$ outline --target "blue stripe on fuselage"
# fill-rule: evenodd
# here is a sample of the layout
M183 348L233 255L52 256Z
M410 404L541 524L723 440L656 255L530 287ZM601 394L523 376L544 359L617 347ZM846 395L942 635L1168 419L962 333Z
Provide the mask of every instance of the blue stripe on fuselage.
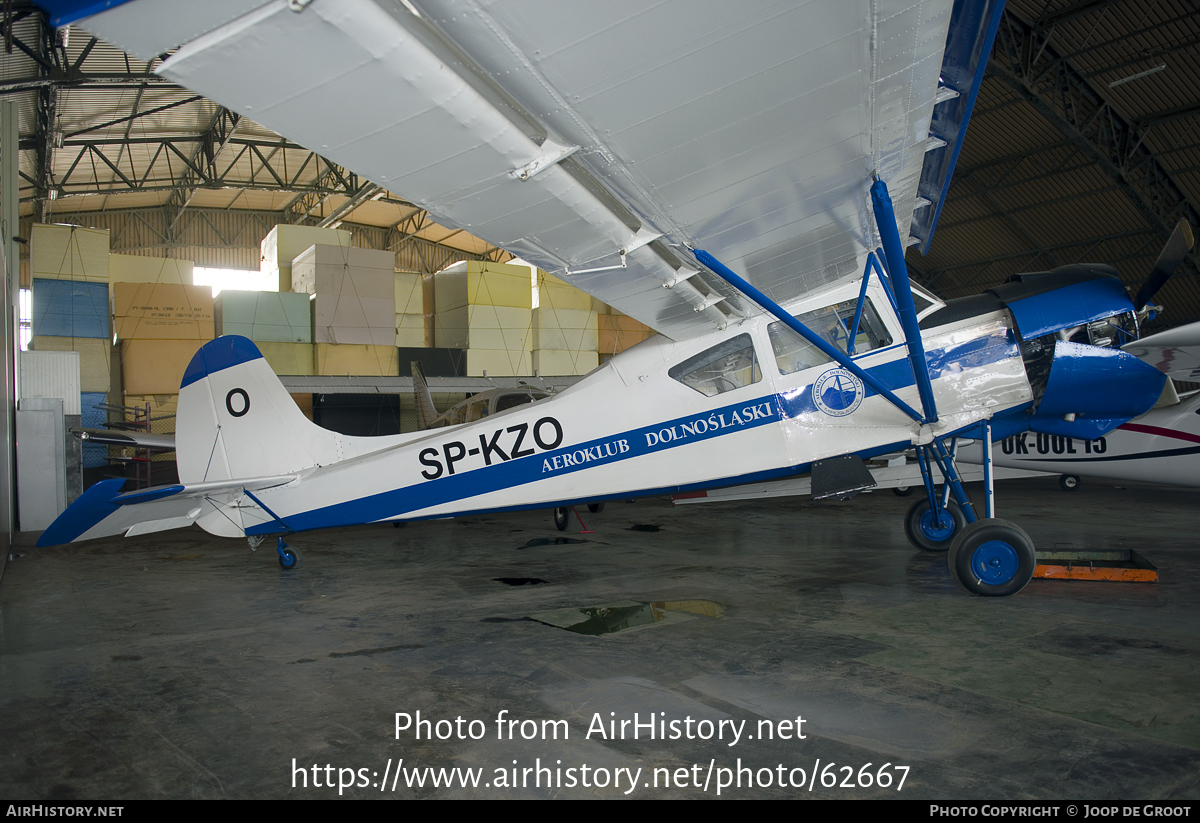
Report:
M810 385L636 429L479 468L300 513L285 515L289 527L299 531L383 520L430 507L641 456L790 418L815 409ZM927 353L926 360L933 380L945 374L983 366L1020 355L1018 347L1004 331ZM902 358L865 369L892 390L915 385L909 361ZM273 533L279 530L274 521L247 528L248 535ZM726 482L715 478L708 485L716 486Z
M530 483L653 453L684 444L708 440L721 435L779 422L782 418L777 396L767 396L744 402L524 457L334 505L286 517L287 524L296 531L379 520L453 501ZM248 528L246 534L268 534L279 530L272 521Z

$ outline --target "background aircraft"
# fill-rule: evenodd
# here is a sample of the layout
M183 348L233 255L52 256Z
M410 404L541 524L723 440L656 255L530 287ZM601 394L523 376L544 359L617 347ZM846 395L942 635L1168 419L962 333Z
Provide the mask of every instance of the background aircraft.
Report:
M997 3L695 4L673 0L625 14L606 4L481 3L428 0L399 4L344 2L251 4L244 14L176 2L120 4L78 24L136 54L156 55L184 43L157 71L426 207L441 225L463 228L540 266L661 332L554 397L444 430L379 438L349 438L317 428L301 416L250 341L228 336L204 345L183 377L177 426L180 485L121 494L112 481L91 487L42 537L45 543L198 524L215 534L252 537L348 524L547 506L812 473L814 485L837 493L871 483L862 459L915 445L928 492L908 515L918 534L952 540L948 562L957 582L976 594L1005 595L1021 590L1033 572L1033 546L1015 523L976 515L959 484L945 438L981 430L986 440L1022 431L1095 438L1149 409L1162 392L1163 374L1103 341L1063 339L1063 332L1103 322L1136 337L1138 309L1107 266L1075 266L1019 278L978 298L956 301L919 320L903 259L906 241L929 244L999 18ZM932 488L933 463L946 475L956 504L944 509ZM296 556L279 538L280 564L294 566Z
M1060 473L1064 489L1077 489L1080 476L1181 486L1200 487L1200 391L1177 395L1169 380L1156 408L1099 438L1079 439L1067 436L1026 433L1009 436L999 443L993 453L997 466ZM1123 344L1122 348L1163 371L1173 379L1195 381L1200 367L1200 324L1192 324ZM962 448L959 456L964 460L978 463L982 458L979 445Z
M436 410L422 367L418 361L412 361L411 368L419 431L471 422L525 404L550 397L551 392L530 386L525 388L499 388L477 393L456 404L439 415Z

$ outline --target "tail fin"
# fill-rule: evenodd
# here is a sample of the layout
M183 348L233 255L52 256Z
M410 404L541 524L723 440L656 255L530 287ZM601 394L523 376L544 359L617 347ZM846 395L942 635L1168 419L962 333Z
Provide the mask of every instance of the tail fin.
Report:
M182 379L178 404L176 446L180 482L191 483L280 475L334 462L341 458L340 436L308 421L253 343L244 337L230 335L206 343L191 360Z
M419 430L426 430L438 416L438 413L432 399L422 367L419 361L411 361L411 370L413 381L413 386Z

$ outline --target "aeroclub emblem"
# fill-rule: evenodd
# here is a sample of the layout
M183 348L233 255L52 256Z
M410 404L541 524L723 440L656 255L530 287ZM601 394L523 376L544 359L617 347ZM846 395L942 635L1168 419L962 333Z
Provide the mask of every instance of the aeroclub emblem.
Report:
M822 374L812 386L813 401L817 408L826 414L835 417L847 416L856 410L862 402L865 392L862 381L843 368L834 368Z

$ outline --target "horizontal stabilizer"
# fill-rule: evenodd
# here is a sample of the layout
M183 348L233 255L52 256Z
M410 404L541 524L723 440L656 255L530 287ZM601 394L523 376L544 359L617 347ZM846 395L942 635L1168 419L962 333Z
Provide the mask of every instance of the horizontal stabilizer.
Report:
M173 451L175 447L175 435L171 433L164 433L158 434L146 432L113 430L92 428L72 428L69 432L84 442L101 445L147 449L158 451Z
M121 493L125 479L102 480L88 489L43 532L36 545L42 547L119 534L134 535L188 526L204 514L210 513L241 496L247 491L258 491L284 485L297 479L298 474L236 480L162 486Z

